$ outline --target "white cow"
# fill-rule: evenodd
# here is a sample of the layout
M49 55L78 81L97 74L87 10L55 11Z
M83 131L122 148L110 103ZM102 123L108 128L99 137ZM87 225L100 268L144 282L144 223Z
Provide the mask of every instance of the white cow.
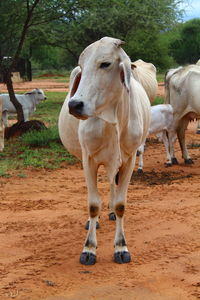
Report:
M36 105L40 103L40 101L47 99L43 91L44 90L38 89L36 88L31 91L26 93L22 95L17 94L15 95L18 101L22 106L23 111L24 115L24 120L25 122L29 120L29 116L36 110ZM2 114L3 122L5 127L8 127L8 115L11 114L15 114L16 110L13 104L10 100L10 98L9 94L1 94L1 96L3 100L3 107Z
M197 129L196 133L199 134L200 134L200 120L198 120L197 125ZM200 66L200 58L196 63L196 65Z
M147 94L149 98L150 102L153 102L157 94L158 86L158 84L156 76L156 67L151 63L144 62L143 60L139 59L139 60L132 62L132 71L135 78L137 80L141 83Z
M151 107L151 120L148 134L156 134L160 141L163 141L165 147L167 160L166 163L168 165L172 165L170 151L172 144L176 138L175 131L174 133L173 126L173 109L171 105L169 104L160 104ZM144 148L145 144L142 144L138 149L139 156L138 171L139 173L143 172L143 158Z
M2 119L2 112L3 100L1 96L0 97L0 151L3 151L4 147L4 127Z
M188 153L185 142L185 131L187 128L189 121L200 118L200 67L197 65L190 65L186 67L180 67L176 69L170 70L166 75L165 79L166 99L166 103L170 103L172 105L174 112L174 119L173 123L174 129L177 133L178 138L182 152L182 156L186 164L192 164L193 162ZM174 150L172 147L172 152L171 154L173 163L177 163L174 152Z
M101 204L100 198L97 187L97 173L100 165L104 165L107 173L111 188L110 208L116 213L116 232L114 242L115 250L114 261L118 263L128 263L131 259L127 246L124 233L123 222L126 200L127 191L129 182L135 162L136 152L140 144L144 142L148 131L150 116L150 104L147 96L142 86L133 78L131 70L131 61L121 47L122 43L121 40L108 37L104 37L90 45L82 52L79 58L79 67L75 68L71 76L70 90L61 110L59 118L59 131L61 139L64 145L70 152L83 160L83 164L88 192L88 201L90 221L89 228L83 250L80 257L80 263L90 265L96 263L96 250L97 246L96 233L96 223L100 214Z

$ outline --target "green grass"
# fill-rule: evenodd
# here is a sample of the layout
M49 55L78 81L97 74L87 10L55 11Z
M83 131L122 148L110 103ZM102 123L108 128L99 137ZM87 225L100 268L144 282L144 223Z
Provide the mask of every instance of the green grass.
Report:
M32 119L37 119L41 121L49 123L49 125L53 125L57 124L59 113L61 109L63 103L66 97L67 93L65 92L45 92L46 97L47 95L47 100L40 102L40 103L37 107L37 109L33 116L32 114Z
M157 81L160 82L164 82L165 74L166 73L157 73Z
M157 96L151 105L154 106L154 105L163 104L164 102L164 98L160 96Z
M31 119L36 119L45 123L48 128L41 131L32 131L28 132L21 137L13 138L9 140L5 140L5 147L3 152L0 152L0 176L7 177L11 176L13 170L16 170L16 175L20 177L26 177L24 170L27 168L41 168L54 169L64 167L69 164L74 164L79 160L69 154L63 146L59 137L57 124L60 111L64 100L66 96L66 92L46 92L47 100L39 104L36 111L32 116Z

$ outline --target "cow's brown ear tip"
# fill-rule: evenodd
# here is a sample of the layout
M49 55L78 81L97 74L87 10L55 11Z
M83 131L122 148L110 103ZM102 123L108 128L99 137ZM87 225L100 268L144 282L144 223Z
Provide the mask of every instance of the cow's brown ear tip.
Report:
M133 63L131 63L131 69L134 69L138 67Z

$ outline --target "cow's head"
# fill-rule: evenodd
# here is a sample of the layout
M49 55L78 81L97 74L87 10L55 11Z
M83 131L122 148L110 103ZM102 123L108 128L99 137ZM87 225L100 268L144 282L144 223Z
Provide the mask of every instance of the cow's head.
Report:
M71 75L70 96L68 104L70 113L76 117L83 120L95 116L103 119L111 123L115 123L115 113L118 101L122 94L129 92L131 72L131 62L129 58L121 47L123 43L121 40L107 37L105 37L100 40L88 46L81 54L79 60L79 66L73 70Z
M45 95L43 90L41 89L36 88L29 92L26 92L25 95L33 95L35 99L36 103L40 103L39 102L47 99L47 97Z

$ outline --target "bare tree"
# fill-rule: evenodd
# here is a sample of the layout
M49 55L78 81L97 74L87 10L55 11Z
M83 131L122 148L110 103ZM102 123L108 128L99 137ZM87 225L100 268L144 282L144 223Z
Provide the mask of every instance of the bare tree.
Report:
M15 67L23 46L27 33L28 29L30 25L34 10L40 1L41 0L36 0L32 1L30 0L26 0L26 15L23 27L21 33L20 37L14 56L8 60L11 63L4 63L3 61L3 57L1 56L0 55L1 59L0 67L1 67L0 71L2 75L3 79L3 82L6 84L10 98L11 101L15 107L17 112L17 115L18 123L24 122L24 116L21 104L18 102L15 96L12 79L12 71Z

